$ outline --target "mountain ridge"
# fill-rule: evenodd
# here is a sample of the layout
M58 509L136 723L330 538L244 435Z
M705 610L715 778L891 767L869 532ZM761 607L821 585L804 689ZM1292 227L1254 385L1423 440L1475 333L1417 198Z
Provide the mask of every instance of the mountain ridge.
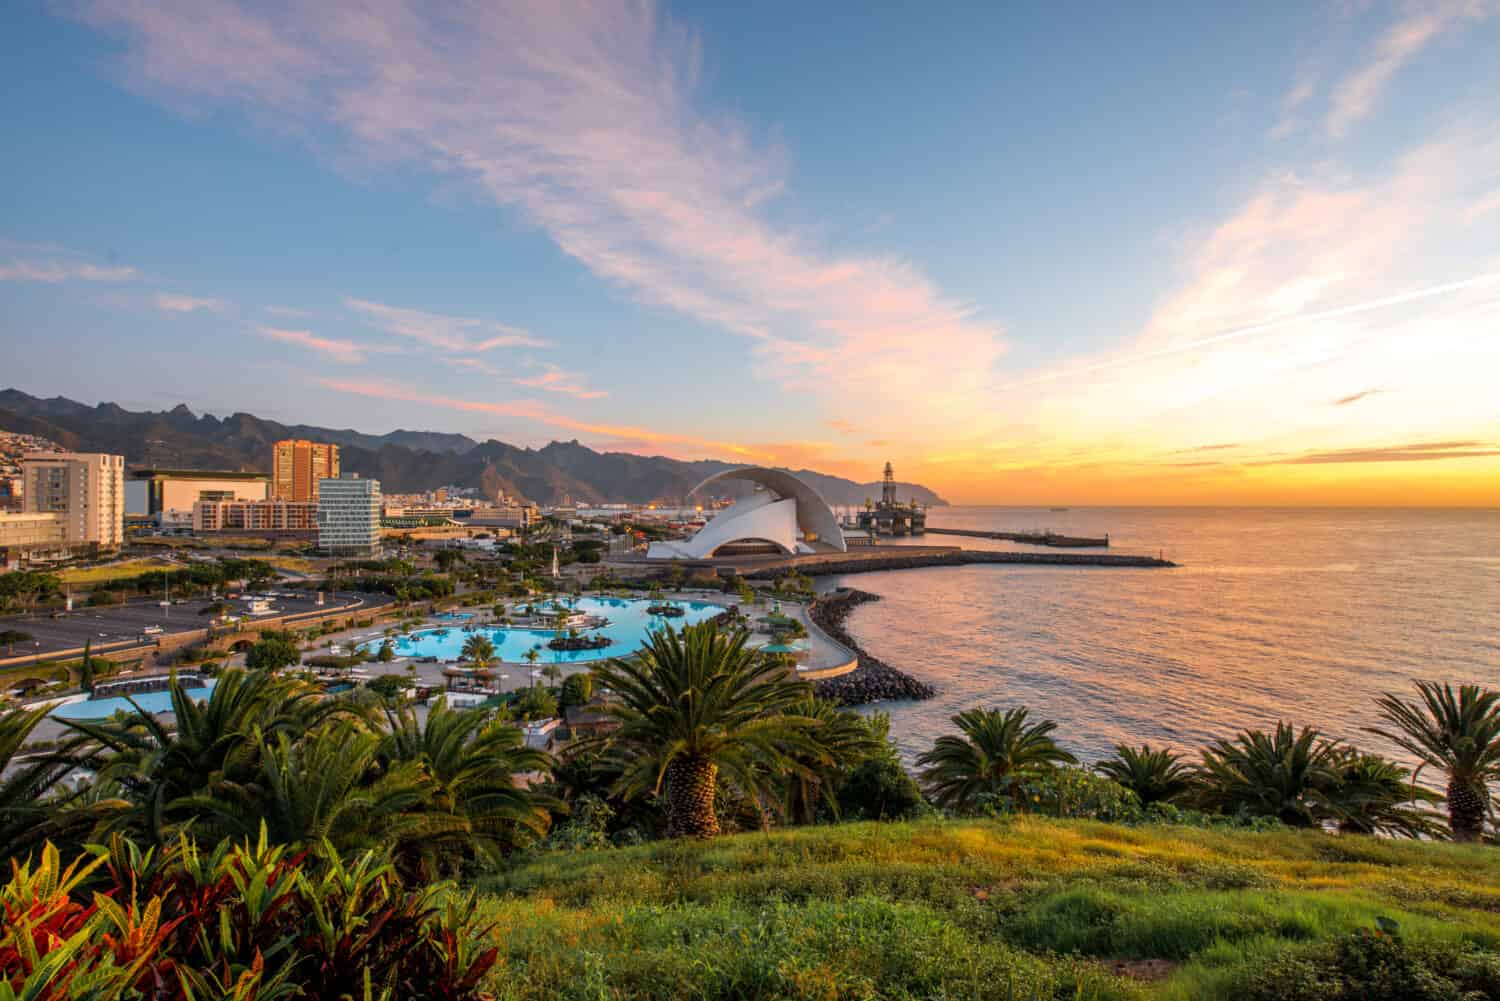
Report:
M476 488L492 499L498 492L544 505L570 498L576 502L683 503L695 486L710 475L744 464L717 460L684 460L622 452L598 452L576 441L552 441L539 449L525 448L492 439L481 442L460 434L399 429L382 435L302 424L287 425L240 411L224 418L196 414L183 403L164 411L129 411L110 401L91 406L64 397L40 398L13 388L0 390L0 428L48 437L66 448L122 454L131 468L190 468L269 472L272 442L284 438L310 438L340 445L342 469L379 479L386 493L414 493L449 485ZM805 469L788 471L804 479L835 506L859 505L881 493L879 481L862 483ZM898 482L898 497L938 506L948 502L921 484ZM726 483L723 496L738 496L743 489Z

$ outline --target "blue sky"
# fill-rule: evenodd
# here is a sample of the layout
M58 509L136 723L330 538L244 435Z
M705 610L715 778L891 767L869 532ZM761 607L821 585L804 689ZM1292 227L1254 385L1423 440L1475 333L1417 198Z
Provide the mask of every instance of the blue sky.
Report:
M599 447L768 461L871 476L885 457L964 500L1472 501L1499 484L1500 415L1480 373L1500 369L1500 15L1496 3L1062 6L1013 11L994 4L910 5L486 3L440 8L391 0L366 5L82 0L9 6L0 17L0 104L8 138L0 169L0 382L34 393L160 409L173 405L383 431L405 425L531 444L574 436Z

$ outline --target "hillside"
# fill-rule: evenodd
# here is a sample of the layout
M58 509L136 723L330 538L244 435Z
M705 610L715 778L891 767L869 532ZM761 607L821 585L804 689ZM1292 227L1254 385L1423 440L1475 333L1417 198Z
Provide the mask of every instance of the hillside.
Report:
M1282 831L1258 833L1173 826L1136 827L1031 819L850 824L730 837L704 845L659 842L631 848L546 856L487 882L483 908L503 957L489 987L500 998L873 998L1262 999L1495 997L1500 989L1500 958L1493 950L1500 945L1500 855L1491 848ZM1428 967L1473 993L1419 992ZM1394 919L1396 938L1377 930L1377 919Z
M492 497L499 491L541 504L559 504L566 497L578 502L680 503L707 476L740 464L708 460L689 462L664 457L596 451L576 442L553 442L540 449L522 448L494 440L481 443L460 434L403 430L381 435L303 425L287 425L239 412L227 418L195 414L183 404L167 411L129 411L110 402L91 407L62 397L42 399L14 389L0 390L0 429L44 436L73 449L123 454L131 467L185 468L268 471L272 442L290 436L339 443L343 469L379 479L387 493L410 493L451 485L477 488ZM807 470L797 470L833 505L858 505L881 492L878 482L860 483ZM939 495L917 484L901 483L898 495L934 505L947 504Z

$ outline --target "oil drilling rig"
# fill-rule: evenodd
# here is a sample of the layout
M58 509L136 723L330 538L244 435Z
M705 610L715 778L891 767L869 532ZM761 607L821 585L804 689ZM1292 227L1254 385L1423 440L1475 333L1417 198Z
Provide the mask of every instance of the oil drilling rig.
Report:
M877 504L867 500L864 509L859 512L857 518L857 528L875 535L900 536L925 534L926 508L913 499L903 505L897 498L893 467L888 461L884 469L881 499Z

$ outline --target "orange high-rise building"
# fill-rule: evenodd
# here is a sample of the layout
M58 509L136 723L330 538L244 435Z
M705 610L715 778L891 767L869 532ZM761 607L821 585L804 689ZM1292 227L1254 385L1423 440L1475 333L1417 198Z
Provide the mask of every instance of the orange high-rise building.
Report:
M337 445L297 439L277 441L273 447L272 495L275 499L296 502L317 500L319 495L319 482L323 479L337 479L340 474L339 449Z

